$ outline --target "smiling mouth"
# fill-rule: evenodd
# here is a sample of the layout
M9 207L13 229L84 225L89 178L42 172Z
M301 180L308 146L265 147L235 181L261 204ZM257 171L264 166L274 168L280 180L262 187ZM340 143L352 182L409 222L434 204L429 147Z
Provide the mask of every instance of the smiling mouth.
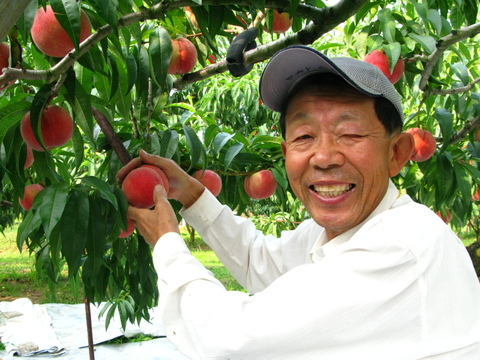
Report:
M338 184L332 185L334 184L330 185L312 185L311 188L314 191L318 194L325 197L335 197L344 194L354 188L356 186L353 184Z

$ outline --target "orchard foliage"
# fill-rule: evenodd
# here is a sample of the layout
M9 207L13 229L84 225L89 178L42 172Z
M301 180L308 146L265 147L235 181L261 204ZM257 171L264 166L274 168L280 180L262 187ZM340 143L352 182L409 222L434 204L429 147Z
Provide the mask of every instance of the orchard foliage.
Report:
M399 59L405 61L405 73L395 85L403 98L406 119L405 128L419 127L434 134L437 144L433 157L423 162L410 162L394 180L407 194L436 211L453 213L451 224L457 230L468 226L479 234L478 210L479 200L471 200L479 186L480 144L474 130L480 125L480 46L480 18L477 0L352 1L343 0L330 7L320 0L290 1L107 0L24 0L25 10L17 10L15 26L0 35L10 47L9 65L0 76L1 91L0 104L0 230L19 219L18 246L35 253L38 264L52 279L56 279L65 261L72 279L81 279L89 299L94 302L112 301L107 315L119 310L123 321L148 317L148 309L157 302L156 281L149 248L138 233L126 238L117 237L127 226L125 197L115 179L116 172L142 149L173 159L190 173L203 169L212 169L222 177L223 186L218 198L241 214L261 213L266 215L256 224L274 233L291 228L307 215L291 193L283 167L277 116L263 106L258 95L257 85L264 63L277 51L289 45L300 44L310 45L331 56L349 56L361 59L372 50L381 49L387 56L392 70ZM43 151L34 151L34 164L24 170L28 150L19 130L22 117L29 111L35 137L40 140L40 116L47 105L59 105L71 114L74 124L73 138L66 145ZM45 56L32 41L30 31L37 8L48 4L59 14L58 19L73 41L74 49L62 59ZM254 64L252 71L240 78L229 74L226 56L234 37L249 27L257 27L256 48L246 51L241 66ZM168 75L173 39L184 36L194 44L198 54L198 62L192 72L184 75ZM263 169L271 169L278 183L275 194L267 200L252 200L243 189L244 177ZM26 185L39 182L46 187L35 199L31 209L25 212L17 202ZM292 14L292 28L282 35L272 32L273 9ZM88 15L93 29L91 36L79 44L80 9Z

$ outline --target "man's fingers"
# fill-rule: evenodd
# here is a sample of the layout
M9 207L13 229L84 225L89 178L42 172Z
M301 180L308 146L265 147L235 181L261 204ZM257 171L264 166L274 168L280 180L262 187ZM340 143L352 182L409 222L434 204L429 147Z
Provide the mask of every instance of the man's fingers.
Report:
M133 159L119 170L116 176L116 179L117 183L121 184L128 173L129 173L134 169L140 166L142 162L142 160L138 157Z

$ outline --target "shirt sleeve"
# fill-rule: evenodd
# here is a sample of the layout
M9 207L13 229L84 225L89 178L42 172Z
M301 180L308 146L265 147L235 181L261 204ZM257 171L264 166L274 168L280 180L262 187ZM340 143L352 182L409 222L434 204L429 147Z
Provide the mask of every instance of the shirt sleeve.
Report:
M220 260L229 270L241 285L251 293L255 293L264 289L280 276L296 266L311 262L309 252L314 241L318 238L321 228L312 221L308 220L293 231L283 231L280 238L269 235L265 235L256 229L255 225L246 218L235 215L229 207L222 205L209 191L204 191L201 197L190 208L181 210L181 214L188 223L195 228L202 238L214 251Z

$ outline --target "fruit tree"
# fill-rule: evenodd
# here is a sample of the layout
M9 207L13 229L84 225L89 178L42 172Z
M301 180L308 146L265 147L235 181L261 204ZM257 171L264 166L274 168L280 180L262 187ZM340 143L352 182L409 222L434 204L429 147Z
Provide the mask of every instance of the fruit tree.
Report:
M148 246L136 231L127 231L127 198L115 178L116 172L142 149L174 160L190 173L212 169L222 180L218 199L240 213L259 214L270 221L263 228L275 233L290 228L307 215L291 193L282 163L281 136L277 128L278 116L264 107L258 96L257 85L263 66L274 53L288 45L303 44L312 46L330 56L346 56L362 59L373 52L381 55L382 67L392 73L401 62L401 71L394 85L402 96L405 113L405 129L418 128L431 134L435 143L429 142L431 153L424 161L411 160L394 180L400 189L435 211L451 215L450 225L456 231L479 232L480 132L480 20L478 0L315 1L283 0L254 1L134 0L103 1L97 0L18 0L10 4L0 4L0 41L9 47L0 51L0 211L0 230L19 220L17 245L36 254L37 265L54 280L66 262L70 279L81 282L91 302L111 301L110 315L117 308L124 321L148 317L148 309L157 303L156 279ZM268 169L276 182L274 193L266 199L252 199L243 186L246 177ZM19 202L29 184L40 184L45 188L35 195L27 212ZM291 16L292 24L279 34L274 26L274 11ZM67 34L67 38L56 35L55 52L51 53L41 39L60 28ZM50 116L56 121L71 119L70 125L47 125L45 118L52 108L62 108L61 115ZM51 8L55 17L35 22L37 14ZM151 175L161 181L161 175Z

